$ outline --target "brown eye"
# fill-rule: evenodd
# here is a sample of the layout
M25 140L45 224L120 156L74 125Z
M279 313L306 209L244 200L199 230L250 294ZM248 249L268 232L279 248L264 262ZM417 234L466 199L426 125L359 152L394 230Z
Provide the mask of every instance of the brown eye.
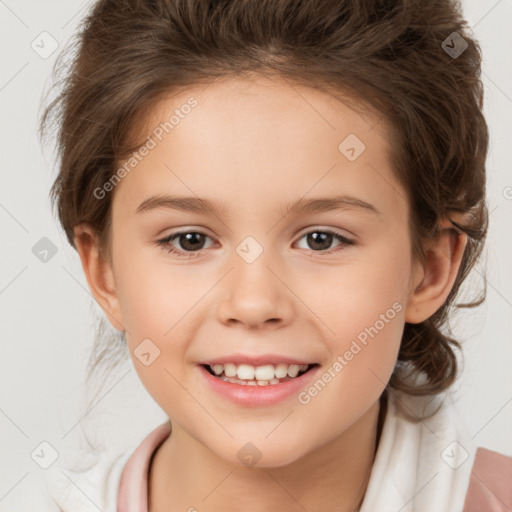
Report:
M172 240L178 239L179 245L186 251L192 251L202 249L204 244L205 235L201 233L193 232L185 233L174 236Z
M210 237L204 233L195 231L180 231L172 234L156 242L170 253L174 253L180 255L188 255L196 253L204 248L205 239ZM177 244L173 244L172 242L177 242ZM177 245L181 246L178 248L175 246Z
M316 252L329 251L333 241L337 241L341 243L331 252L342 249L348 245L353 245L354 242L338 233L332 231L317 229L304 234L301 239L305 238L308 246L305 248Z

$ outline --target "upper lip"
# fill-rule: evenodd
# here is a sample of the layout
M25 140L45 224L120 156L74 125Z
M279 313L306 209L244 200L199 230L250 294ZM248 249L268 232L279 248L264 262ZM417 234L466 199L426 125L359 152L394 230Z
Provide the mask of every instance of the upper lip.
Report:
M310 360L303 360L286 356L271 354L255 355L233 354L232 355L222 356L202 361L198 363L204 365L210 365L230 363L235 364L246 364L254 366L261 366L269 364L277 365L282 364L292 365L290 364L303 365L305 364L310 365L315 363Z

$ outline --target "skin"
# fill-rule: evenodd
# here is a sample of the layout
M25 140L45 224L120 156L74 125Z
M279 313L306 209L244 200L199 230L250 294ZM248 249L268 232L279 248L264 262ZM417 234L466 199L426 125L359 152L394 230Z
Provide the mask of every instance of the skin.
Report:
M353 511L362 501L376 451L379 399L394 369L405 322L418 323L428 318L442 305L452 288L467 239L445 230L428 245L425 264L412 261L407 195L390 168L386 123L369 110L354 111L338 97L274 78L258 78L250 81L234 77L169 95L152 110L141 132L148 134L193 95L199 104L115 187L112 208L111 257L102 259L97 235L86 223L75 227L76 244L91 291L115 328L124 330L134 366L148 392L172 420L172 434L158 449L150 467L150 512L196 509L200 511L236 510ZM357 335L372 325L396 302L402 308L308 405L299 403L296 395L272 407L241 407L214 393L199 375L198 361L233 353L286 355L321 364L321 373L346 352ZM161 208L138 214L135 209L148 197L164 193L200 197L227 204L230 211L212 215ZM347 194L374 205L380 213L359 209L285 215L285 202ZM207 234L194 257L171 254L156 241L181 229ZM353 132L367 147L352 163L338 149L338 145ZM264 252L250 265L235 250L248 235L255 239ZM161 355L146 367L133 352L147 337L159 348ZM263 453L255 467L244 467L236 453L249 441ZM329 229L356 242L345 247L334 237L317 246L305 234ZM183 251L189 247L183 237L168 243Z

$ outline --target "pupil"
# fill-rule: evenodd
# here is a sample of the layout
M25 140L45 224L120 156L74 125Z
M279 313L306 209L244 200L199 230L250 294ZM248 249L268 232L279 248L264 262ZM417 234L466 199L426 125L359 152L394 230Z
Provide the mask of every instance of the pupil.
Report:
M308 244L314 248L314 244L320 243L321 247L316 247L320 250L324 250L329 248L332 242L333 235L328 233L316 232L308 234ZM328 243L324 243L327 239Z
M193 250L198 248L198 245L201 245L201 243L194 243L193 241L194 237L203 237L205 236L200 233L187 233L185 234L180 236L180 243L183 248L187 250ZM182 243L183 238L185 241L185 243ZM189 244L189 247L187 247L187 244ZM191 241L192 238L192 243Z

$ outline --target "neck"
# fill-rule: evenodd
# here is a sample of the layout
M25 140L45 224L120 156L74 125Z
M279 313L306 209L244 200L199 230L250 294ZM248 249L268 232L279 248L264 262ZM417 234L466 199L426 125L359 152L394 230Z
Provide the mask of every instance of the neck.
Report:
M380 400L373 404L367 412L339 436L313 451L285 466L268 468L234 466L215 456L203 445L174 424L171 435L157 450L152 460L149 473L148 512L161 512L169 510L197 510L208 512L221 510L263 512L270 510L285 510L293 512L333 510L354 512L361 506L368 483L383 425L387 406L385 392Z

